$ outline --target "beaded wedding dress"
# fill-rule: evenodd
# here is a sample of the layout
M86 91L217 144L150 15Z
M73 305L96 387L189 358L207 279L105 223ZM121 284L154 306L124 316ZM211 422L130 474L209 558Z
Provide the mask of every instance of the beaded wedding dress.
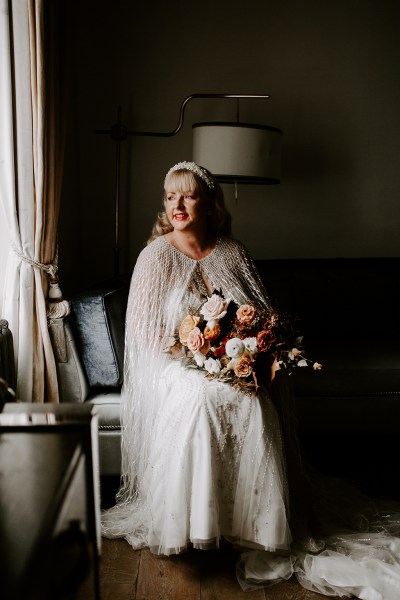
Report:
M201 549L216 548L223 537L242 550L236 573L244 590L290 577L294 572L304 587L329 595L355 595L366 600L394 600L400 597L400 540L391 534L400 535L399 521L394 517L380 518L369 531L367 538L356 531L324 529L324 542L316 542L310 535L293 542L289 524L289 501L284 448L279 417L275 406L266 390L254 395L248 395L226 383L206 378L202 371L186 369L167 350L184 316L196 313L212 290L219 290L238 305L249 303L262 310L270 310L270 303L252 259L241 244L229 238L219 238L213 251L202 260L197 261L181 253L162 235L146 247L139 256L132 278L126 321L125 375L121 403L123 429L122 442L122 477L116 505L102 515L103 536L123 537L135 548L149 547L154 553L168 555L183 552L189 545ZM291 495L298 494L303 490L291 490ZM333 515L327 511L327 523Z

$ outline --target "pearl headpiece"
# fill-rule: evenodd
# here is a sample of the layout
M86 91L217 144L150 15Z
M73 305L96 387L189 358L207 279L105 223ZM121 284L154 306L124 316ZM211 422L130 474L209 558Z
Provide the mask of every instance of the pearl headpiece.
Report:
M172 167L171 167L166 176L165 181L171 173L181 169L188 170L192 172L202 179L211 190L215 187L214 181L210 177L204 168L197 165L196 163L184 161L176 164Z

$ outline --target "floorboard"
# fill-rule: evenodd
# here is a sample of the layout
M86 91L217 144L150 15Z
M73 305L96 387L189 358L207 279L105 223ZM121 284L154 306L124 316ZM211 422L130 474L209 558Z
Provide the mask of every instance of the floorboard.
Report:
M141 551L141 561L137 592L135 600L176 600L180 598L190 600L200 600L200 587L199 568L197 563L191 559L188 553L180 556L166 557L158 557L146 549Z
M321 600L322 596L306 590L299 585L295 578L266 588L248 592L243 592L237 581L235 570L237 553L229 546L213 551L190 550L182 555L167 558L155 556L147 549L134 551L126 541L121 539L112 540L102 539L102 554L100 560L100 586L101 600ZM94 599L92 575L87 577L75 600L90 600Z

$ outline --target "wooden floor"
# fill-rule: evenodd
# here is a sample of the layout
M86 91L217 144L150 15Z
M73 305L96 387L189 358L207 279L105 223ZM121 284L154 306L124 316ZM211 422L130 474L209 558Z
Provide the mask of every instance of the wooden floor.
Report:
M114 540L102 539L102 555L100 561L100 590L101 600L295 600L321 600L323 596L308 591L301 587L294 578L287 582L282 582L266 588L243 593L236 579L235 571L236 553L229 547L213 551L191 550L181 555L167 558L161 558L150 553L147 549L134 551L127 542L121 539ZM81 588L76 600L90 600L94 598L92 578L90 576Z

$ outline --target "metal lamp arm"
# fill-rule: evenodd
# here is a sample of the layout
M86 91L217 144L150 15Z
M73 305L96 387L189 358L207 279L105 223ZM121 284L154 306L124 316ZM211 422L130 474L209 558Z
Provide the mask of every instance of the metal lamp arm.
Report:
M212 94L199 93L195 94L192 94L185 98L180 107L179 120L177 127L173 130L168 132L131 131L130 131L121 122L114 125L108 130L96 130L95 134L108 134L116 141L124 141L128 136L171 137L177 134L182 128L184 120L184 115L187 104L194 99L202 99L206 98L215 99L219 98L248 99L269 99L270 95L238 94Z

